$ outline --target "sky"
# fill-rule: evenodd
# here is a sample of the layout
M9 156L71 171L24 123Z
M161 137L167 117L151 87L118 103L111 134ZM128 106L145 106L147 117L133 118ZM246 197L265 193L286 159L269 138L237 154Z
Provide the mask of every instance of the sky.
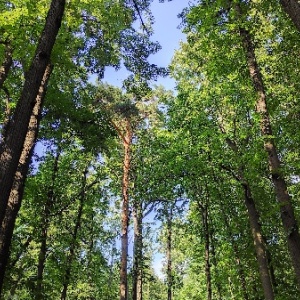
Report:
M174 51L179 48L180 41L185 41L185 36L178 27L182 20L176 16L188 5L188 0L177 0L167 1L163 3L159 3L159 0L154 0L151 6L151 9L155 19L155 22L153 27L154 33L151 38L151 40L159 42L162 48L161 50L150 58L150 62L155 64L160 67L167 67L170 63L174 54ZM108 68L106 69L103 81L107 82L107 83L121 87L122 86L122 82L129 74L123 69L117 72L112 68ZM175 83L173 79L160 77L155 84L158 85L162 85L167 89L171 90L175 87Z

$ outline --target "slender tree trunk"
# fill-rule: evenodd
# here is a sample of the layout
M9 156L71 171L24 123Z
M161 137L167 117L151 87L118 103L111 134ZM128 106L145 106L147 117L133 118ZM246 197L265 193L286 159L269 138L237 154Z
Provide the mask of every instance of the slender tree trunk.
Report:
M143 247L142 224L142 202L139 200L135 200L133 210L134 232L134 249L133 272L133 285L132 300L142 300L142 295L143 273Z
M259 270L260 277L264 293L265 299L270 300L274 300L274 292L272 284L272 279L270 275L269 269L268 258L267 250L265 244L265 240L263 236L261 227L260 222L260 217L253 198L252 199L252 195L250 186L244 177L243 171L244 167L240 167L238 176L234 175L237 181L240 182L242 187L244 191L244 199L245 205L247 209L251 231L255 248L257 261L258 262ZM238 148L235 142L227 138L227 143L234 152L238 155ZM231 174L234 173L230 170Z
M172 300L173 288L173 283L172 264L172 232L173 212L173 206L172 203L167 216L167 253L166 251L167 260L167 300Z
M2 43L6 44L5 45L5 56L2 64L0 67L0 89L4 88L3 87L4 82L6 79L8 75L10 69L12 65L13 60L12 59L12 54L13 50L9 41L6 41Z
M299 1L295 0L280 0L280 3L283 9L289 16L294 24L300 33L300 5Z
M41 229L40 244L40 249L38 258L37 275L37 283L35 291L35 300L44 300L43 289L43 279L44 271L46 260L48 248L47 242L48 240L48 232L50 221L51 209L52 209L55 198L54 186L58 170L58 163L60 155L60 149L58 149L54 161L52 175L52 182L47 194L47 198L45 203L44 208L42 219Z
M38 92L41 83L47 67L50 62L50 57L61 23L65 7L65 0L52 0L44 28L42 33L33 59L29 69L25 77L25 81L21 96L18 102L13 116L9 121L7 128L3 136L2 135L3 140L0 145L0 223L1 225L5 215L5 212L20 158L28 129L29 122Z
M272 136L272 131L269 114L267 106L266 94L261 73L260 72L256 59L254 48L249 32L243 28L240 28L240 34L243 44L244 49L246 54L249 71L253 84L258 96L256 104L256 111L261 115L261 133L264 138L264 148L268 156L269 168L277 199L280 205L281 217L284 229L287 236L287 241L293 266L298 281L298 285L300 288L300 237L297 222L295 218L290 196L288 193L286 182L281 172L280 162L273 137Z
M42 104L45 96L47 83L50 77L52 69L52 65L48 65L47 67L42 81L40 87L28 126L28 130L19 162L17 171L15 175L13 184L5 214L4 219L0 228L0 296L1 293L4 276L9 256L9 250L13 233L13 231L18 212L21 206L21 202L23 195L25 184L25 182L29 166L31 157L38 133L38 125L40 121L41 111Z
M209 233L210 237L211 253L212 258L212 262L215 268L216 272L218 271L218 264L216 254L216 252L214 240L214 236L212 228L211 227ZM220 300L222 300L222 288L220 283L217 278L215 281L215 282L217 290L218 298Z
M43 221L41 230L40 243L40 248L38 257L37 278L37 283L35 293L35 300L40 300L44 299L43 290L43 277L46 259L47 253L47 247L48 231L49 223L50 207L50 203L47 201L43 217L45 218Z
M245 196L245 204L247 208L250 222L250 226L254 242L255 250L259 268L260 278L262 283L264 294L266 300L272 300L275 298L272 283L271 277L269 271L267 251L265 245L265 240L262 234L261 226L259 220L259 214L257 210L253 199L251 193L248 183L243 183L243 185Z
M132 131L130 120L126 118L126 130L123 143L124 151L123 171L122 188L122 212L121 217L122 221L121 250L121 257L120 280L120 300L127 300L128 298L127 268L128 246L128 237L129 215L129 187L130 177L131 155Z
M61 294L61 300L66 300L67 298L67 291L70 281L71 277L72 265L75 255L77 240L78 232L80 228L84 205L85 195L86 184L87 174L87 168L84 172L82 181L82 190L80 196L80 201L76 220L70 244L70 248L69 253L67 259L67 265L66 265L64 278L63 287Z
M9 269L11 269L15 268L16 265L20 259L27 250L29 246L33 239L32 235L30 235L27 239L25 243L22 246L20 250L17 254L14 259L9 262Z
M9 290L10 296L7 298L12 299L14 299L14 295L16 290L19 285L20 281L23 276L24 272L24 268L22 265L17 267L16 266L17 264L21 259L23 255L27 250L29 246L33 239L32 235L28 237L26 241L22 246L19 252L18 252L13 260L9 262L9 264L6 270L5 277L9 278L10 273L9 275L10 270L14 270L14 273L18 275L14 278L15 279L10 278L9 283ZM1 300L1 295L0 298Z
M207 204L205 204L205 205L198 200L197 202L199 211L200 214L201 212L203 231L205 247L205 268L206 280L207 294L207 298L208 300L212 300L212 288L211 279L210 258L210 236L208 220L208 213Z

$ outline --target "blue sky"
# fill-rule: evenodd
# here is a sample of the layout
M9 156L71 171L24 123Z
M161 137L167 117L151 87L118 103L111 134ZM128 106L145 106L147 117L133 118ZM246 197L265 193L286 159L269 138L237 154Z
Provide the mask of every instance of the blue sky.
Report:
M159 0L154 0L151 7L155 19L154 32L151 39L159 42L162 48L159 52L151 57L151 63L157 64L160 67L167 67L171 61L175 50L179 48L180 41L185 39L184 35L178 27L182 21L177 16L188 4L188 0L177 0L167 1L163 3L159 3ZM122 69L117 72L112 68L107 68L103 81L113 85L122 86L122 82L128 75L126 70ZM162 85L167 89L173 89L175 85L173 80L170 78L159 78L155 84Z

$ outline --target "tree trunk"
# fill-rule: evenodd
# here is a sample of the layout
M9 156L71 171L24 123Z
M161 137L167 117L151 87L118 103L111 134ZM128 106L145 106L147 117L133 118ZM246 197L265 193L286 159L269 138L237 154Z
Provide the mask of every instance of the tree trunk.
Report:
M29 122L41 82L47 67L50 62L50 57L61 23L65 7L65 0L52 0L44 28L37 47L36 52L29 69L25 77L25 81L21 96L18 102L13 116L8 123L7 129L2 137L3 139L0 145L0 223L1 225L5 215L6 208L21 154L28 129Z
M5 271L9 256L9 250L13 233L13 231L18 212L21 206L21 202L23 195L25 184L27 174L30 162L31 154L33 151L38 133L38 125L40 120L42 104L45 96L47 83L50 77L52 69L52 65L48 65L47 67L42 81L40 87L32 113L28 127L28 130L24 144L17 171L15 175L13 184L5 214L0 231L0 296L2 288Z
M210 258L210 236L208 220L208 213L207 204L203 205L199 200L197 202L200 215L201 213L202 221L203 231L205 247L205 268L206 280L207 294L207 298L208 300L212 300L212 288L211 279Z
M130 120L126 118L126 130L123 143L124 151L123 171L122 188L122 210L121 217L122 221L121 250L121 257L120 280L120 300L127 300L128 298L127 270L128 245L128 237L129 215L129 188L130 176L131 156L132 130Z
M166 252L167 260L167 300L172 300L173 287L173 283L172 264L172 232L173 212L173 207L171 203L171 206L167 216L167 254Z
M40 243L40 248L38 257L37 278L37 283L35 293L35 300L40 300L44 299L43 290L43 275L45 266L47 251L47 242L48 234L49 220L50 210L49 205L51 204L47 201L43 217L45 218L43 221L41 230Z
M0 89L4 88L3 87L4 82L6 79L8 75L10 69L12 65L13 60L12 59L12 54L13 50L9 41L2 42L5 44L5 57L3 62L1 66L0 67Z
M35 291L35 300L44 300L43 289L43 277L46 259L48 248L47 244L48 236L48 229L49 229L51 209L52 209L55 198L54 186L58 170L58 164L60 153L60 149L57 149L56 158L55 156L52 174L52 180L51 185L48 191L43 213L42 218L41 230L40 243L40 249L38 258L37 277L37 283Z
M80 201L76 220L70 244L70 248L69 253L67 259L67 265L66 265L64 278L63 287L61 294L61 300L66 300L67 298L67 291L70 281L71 277L72 263L75 256L77 241L78 232L81 225L81 220L83 212L85 195L86 184L87 174L87 168L84 172L82 182L82 189L80 195Z
M280 3L283 9L289 16L294 24L300 33L300 5L299 1L295 0L280 0Z
M288 193L286 182L280 170L280 162L273 137L272 136L272 131L269 114L267 106L266 93L264 88L262 76L257 63L253 44L249 32L243 28L239 29L243 45L246 54L249 71L253 84L258 96L256 104L256 111L260 114L261 120L261 133L264 138L264 148L268 156L269 168L277 199L280 205L281 217L284 229L287 236L287 241L293 266L295 271L299 288L300 286L300 237L297 222L295 218L290 196Z
M210 235L211 253L212 258L212 262L216 271L218 270L218 264L216 254L214 239L214 234L212 228L210 228L209 235ZM221 300L222 300L222 288L220 283L217 278L215 281L215 282L217 290L218 299Z
M274 292L272 284L272 279L269 272L268 255L267 250L265 246L265 240L263 236L261 227L259 214L252 196L251 190L250 186L244 177L243 170L244 166L239 167L239 174L234 176L237 181L240 182L244 191L244 199L245 205L247 209L251 231L255 248L257 261L258 262L259 270L260 277L264 293L265 299L270 300L274 300ZM231 150L237 154L239 154L239 150L235 142L228 138L226 140ZM229 170L231 174L233 174L232 170Z
M136 200L134 204L133 210L134 232L134 249L133 272L133 285L132 300L142 300L142 295L143 273L143 247L142 224L142 218L143 220L142 211L142 204L140 200Z
M245 196L245 204L247 208L250 222L250 226L253 238L259 269L260 278L263 286L264 296L266 300L272 300L275 298L272 283L271 277L269 272L268 259L267 251L265 245L265 241L262 234L261 226L259 220L259 214L257 210L253 199L251 193L248 183L243 183L243 185Z

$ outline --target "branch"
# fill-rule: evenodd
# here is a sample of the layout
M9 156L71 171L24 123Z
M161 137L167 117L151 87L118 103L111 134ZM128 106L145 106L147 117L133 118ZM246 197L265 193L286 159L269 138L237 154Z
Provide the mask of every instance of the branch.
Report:
M236 175L232 170L231 168L222 164L223 165L220 165L221 168L225 170L230 174L239 182L241 182L241 180L240 176Z
M119 136L123 141L124 143L128 144L128 142L126 140L124 135L119 128L115 123L113 120L110 120L111 123L117 132Z
M141 23L143 28L149 36L150 34L150 33L147 28L144 22L143 21L140 11L140 10L137 4L136 0L132 0L132 1L137 12Z

